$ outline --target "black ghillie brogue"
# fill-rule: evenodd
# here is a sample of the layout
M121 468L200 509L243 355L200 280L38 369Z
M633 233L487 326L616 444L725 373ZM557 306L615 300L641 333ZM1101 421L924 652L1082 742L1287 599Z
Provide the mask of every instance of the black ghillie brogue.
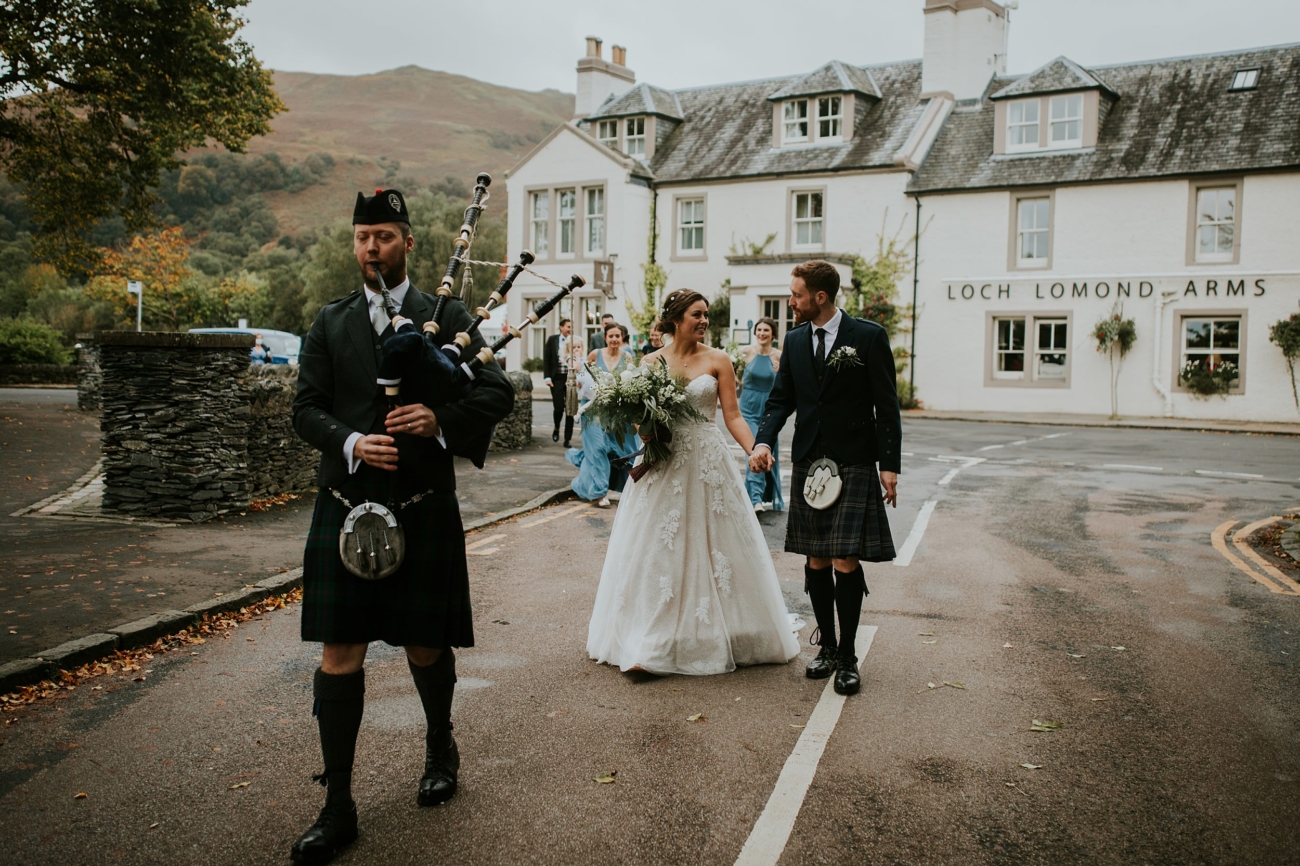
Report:
M841 655L836 662L836 671L834 683L834 691L840 695L849 696L857 693L860 688L860 678L856 658L851 655Z
M833 647L822 646L814 660L806 667L806 677L810 679L824 679L830 676L836 670L837 660L837 650Z
M444 735L445 739L439 748L427 747L424 774L420 781L417 801L420 806L435 806L446 802L454 796L457 790L457 776L460 762L458 749L451 731L447 730Z
M291 847L291 859L294 863L315 866L329 863L344 849L358 838L356 805L350 801L345 803L326 803L315 823Z

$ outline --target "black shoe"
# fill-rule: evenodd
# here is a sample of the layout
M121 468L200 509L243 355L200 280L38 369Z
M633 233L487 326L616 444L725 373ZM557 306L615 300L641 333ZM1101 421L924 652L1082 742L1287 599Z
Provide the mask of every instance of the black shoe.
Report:
M860 688L860 678L855 656L845 655L839 658L836 663L837 669L833 686L836 693L846 696L856 694Z
M823 679L828 677L836 670L837 650L833 647L822 646L814 660L807 666L806 677L810 679Z
M567 449L568 448L572 447L571 445L571 441L569 440L565 440L564 444L563 442L563 447Z
M552 435L552 442L559 442L559 432L557 428Z
M446 733L446 745L440 749L427 749L424 774L420 781L417 801L420 806L435 806L446 802L454 796L457 790L457 776L460 762L458 750L451 732Z
M327 804L316 821L291 847L291 860L295 863L313 866L329 863L345 848L358 838L357 812L354 804L350 802L343 806Z

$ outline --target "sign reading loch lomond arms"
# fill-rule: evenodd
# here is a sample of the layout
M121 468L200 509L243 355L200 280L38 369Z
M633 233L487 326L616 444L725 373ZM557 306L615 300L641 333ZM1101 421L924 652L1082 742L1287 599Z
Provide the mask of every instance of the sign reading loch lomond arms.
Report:
M947 300L1031 300L1098 299L1151 298L1158 287L1163 292L1173 291L1185 297L1213 298L1218 297L1263 297L1266 293L1266 277L1220 278L1187 278L1172 277L1149 279L1083 280L988 282L946 282Z

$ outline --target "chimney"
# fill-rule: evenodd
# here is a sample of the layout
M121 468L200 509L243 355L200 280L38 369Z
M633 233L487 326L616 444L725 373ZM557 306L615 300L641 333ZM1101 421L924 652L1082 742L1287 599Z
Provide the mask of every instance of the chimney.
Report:
M993 75L1005 73L1009 16L1008 7L1015 8L1015 3L1005 6L993 0L925 0L925 29L921 97L947 93L957 100L980 98Z
M635 74L625 66L626 50L623 46L612 46L613 63L604 60L601 55L602 39L590 35L586 39L586 55L579 60L577 66L577 94L575 104L575 118L589 117L609 96L625 93L635 84Z

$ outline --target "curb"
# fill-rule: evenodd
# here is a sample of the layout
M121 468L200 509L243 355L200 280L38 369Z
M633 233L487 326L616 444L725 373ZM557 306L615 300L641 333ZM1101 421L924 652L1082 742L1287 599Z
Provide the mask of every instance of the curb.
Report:
M19 659L0 665L0 695L39 682L64 670L97 660L119 649L131 649L151 644L160 637L174 633L201 620L204 615L234 611L302 585L302 568L298 567L243 588L179 610L168 610L52 647L31 657ZM463 524L466 533L509 520L522 514L577 497L570 488L566 487L546 492L518 507L473 520Z

